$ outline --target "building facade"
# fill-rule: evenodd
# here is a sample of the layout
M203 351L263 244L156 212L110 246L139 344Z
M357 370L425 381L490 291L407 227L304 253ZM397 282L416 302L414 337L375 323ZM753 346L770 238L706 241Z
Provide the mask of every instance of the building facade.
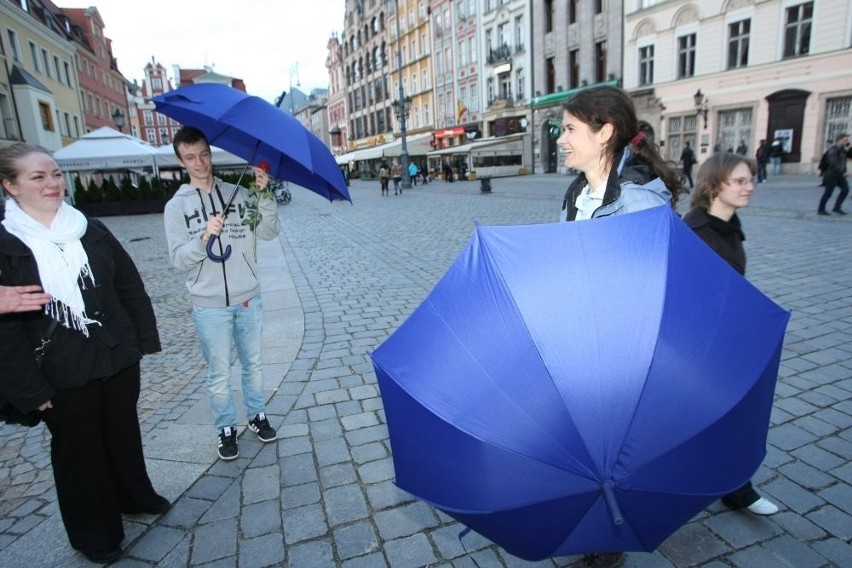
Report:
M6 72L0 75L0 116L2 123L0 130L0 144L7 145L20 141L38 144L55 151L86 133L77 71L76 42L83 40L79 30L61 10L48 3L32 6L28 3L9 1L0 3L0 42L2 46L0 53Z
M330 147L333 154L340 155L348 149L348 123L347 118L348 114L346 92L344 78L343 53L343 47L337 34L332 34L327 43L328 53L325 66L328 70L329 84L327 107Z
M624 86L633 96L644 127L655 134L666 156L677 161L685 141L690 141L701 163L718 145L724 152L744 142L752 159L760 140L781 139L784 145L783 168L784 173L814 173L826 140L852 128L852 5L846 0L720 0L672 2L644 0L631 2L626 6Z
M533 139L534 173L556 173L564 170L556 141L562 130L562 103L583 88L598 85L620 85L622 74L622 44L623 4L621 0L598 0L591 2L548 0L532 0L533 70L534 96L531 101L531 114Z
M128 115L125 79L119 70L112 52L111 40L104 35L104 23L96 7L87 8L67 8L61 10L69 19L74 29L80 32L73 35L76 46L76 62L86 133L104 126L122 129Z

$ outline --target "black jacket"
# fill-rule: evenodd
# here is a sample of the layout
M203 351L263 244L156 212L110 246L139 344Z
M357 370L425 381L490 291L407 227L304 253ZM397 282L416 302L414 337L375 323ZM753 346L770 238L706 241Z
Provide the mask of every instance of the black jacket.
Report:
M745 275L746 263L746 257L742 243L745 239L738 216L735 213L729 221L725 221L709 214L702 208L694 207L682 219L705 243L742 275Z
M23 412L27 412L50 400L56 391L81 386L93 380L110 377L140 360L143 354L158 352L161 348L153 307L137 269L130 257L118 241L100 221L89 220L88 228L81 241L97 284L82 291L88 317L100 321L103 325L90 324L88 339L80 332L57 325L40 370L36 367L33 351L47 331L50 320L42 311L0 315L0 394ZM34 256L26 245L0 225L0 284L10 286L14 285L41 284Z

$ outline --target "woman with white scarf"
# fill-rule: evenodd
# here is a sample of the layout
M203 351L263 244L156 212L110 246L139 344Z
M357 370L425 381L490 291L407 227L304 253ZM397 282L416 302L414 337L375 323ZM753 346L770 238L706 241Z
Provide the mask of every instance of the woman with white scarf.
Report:
M169 510L170 502L154 491L146 469L136 406L140 389L140 361L143 355L161 350L152 304L132 259L102 222L90 220L64 201L65 185L63 175L48 149L20 142L0 150L0 182L6 195L5 216L0 224L0 285L9 287L40 286L50 297L43 310L0 314L0 395L23 412L38 410L51 434L51 458L59 507L71 545L93 562L110 563L121 557L124 534L121 514L158 514ZM33 352L51 330L50 343L39 366Z

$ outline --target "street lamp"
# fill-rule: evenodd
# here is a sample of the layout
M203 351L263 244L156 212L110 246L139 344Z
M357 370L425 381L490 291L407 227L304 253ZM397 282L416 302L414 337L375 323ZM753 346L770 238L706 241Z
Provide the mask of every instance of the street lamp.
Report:
M401 187L404 189L411 189L411 181L409 173L409 156L407 146L407 134L406 123L412 99L406 96L404 90L402 72L401 41L400 33L401 29L399 22L400 17L398 8L399 0L394 0L394 12L396 16L397 44L398 99L391 104L394 108L400 124L401 140L401 156L402 174Z
M707 130L707 124L709 109L709 101L699 88L693 98L696 110L696 116L703 116L703 128Z
M123 133L123 128L126 124L126 118L123 112L119 108L115 108L117 109L112 113L111 117L119 131Z

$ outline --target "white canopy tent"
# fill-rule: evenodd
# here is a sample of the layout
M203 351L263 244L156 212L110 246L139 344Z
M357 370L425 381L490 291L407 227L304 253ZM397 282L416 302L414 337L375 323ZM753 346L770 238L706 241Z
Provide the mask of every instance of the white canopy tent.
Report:
M147 142L105 126L86 134L73 143L54 152L54 157L61 168L67 171L90 171L139 169L151 167L156 176L157 170L156 152L154 147Z

